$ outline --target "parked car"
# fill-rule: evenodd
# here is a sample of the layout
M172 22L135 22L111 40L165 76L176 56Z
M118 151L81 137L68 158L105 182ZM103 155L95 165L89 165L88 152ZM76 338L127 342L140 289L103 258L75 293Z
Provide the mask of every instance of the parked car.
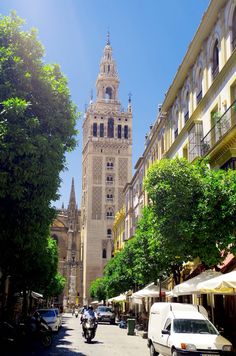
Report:
M40 316L45 320L47 324L51 327L52 331L58 331L59 327L59 318L58 318L56 313L55 308L50 308L52 309L38 309L37 312L39 312Z
M59 308L54 308L55 311L58 319L58 321L59 329L62 325L62 314L60 312Z
M115 324L115 314L112 310L112 309L106 306L98 306L96 310L95 311L97 318L98 322L110 322L110 324Z

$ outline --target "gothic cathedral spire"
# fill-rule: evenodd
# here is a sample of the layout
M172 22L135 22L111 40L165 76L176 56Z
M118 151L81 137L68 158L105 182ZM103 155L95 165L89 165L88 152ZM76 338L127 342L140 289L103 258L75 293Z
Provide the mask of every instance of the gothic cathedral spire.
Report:
M74 210L76 207L76 200L75 193L74 182L74 178L73 176L72 181L70 194L70 198L68 207L68 211L70 211L70 212Z

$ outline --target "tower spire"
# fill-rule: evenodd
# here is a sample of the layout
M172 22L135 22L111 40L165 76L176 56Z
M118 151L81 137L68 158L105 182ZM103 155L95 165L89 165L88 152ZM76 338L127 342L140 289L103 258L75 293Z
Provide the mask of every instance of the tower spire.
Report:
M110 33L108 30L107 35L107 40L100 63L100 68L96 83L97 95L97 101L104 103L104 99L106 103L108 99L110 102L112 100L115 105L119 105L118 100L118 96L119 80L115 61L112 55L112 48L110 45Z
M75 190L74 185L74 177L72 177L72 182L71 186L70 197L68 209L70 210L75 208L76 204Z

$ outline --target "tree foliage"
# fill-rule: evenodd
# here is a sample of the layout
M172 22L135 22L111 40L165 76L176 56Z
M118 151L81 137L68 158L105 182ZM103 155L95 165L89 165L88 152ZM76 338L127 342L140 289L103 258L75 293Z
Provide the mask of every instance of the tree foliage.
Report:
M191 261L198 257L207 268L214 267L221 263L229 252L235 253L236 245L235 241L236 221L236 172L232 170L225 171L220 169L216 170L211 169L206 161L199 161L193 164L184 159L177 158L172 160L164 159L155 163L149 168L145 182L145 186L149 199L149 205L144 209L138 222L134 237L126 243L124 249L108 262L104 275L104 281L108 296L112 297L130 289L136 289L152 281L156 281L159 276L172 274L176 284L180 282L180 273L185 262Z
M92 282L90 287L89 291L91 298L97 299L99 301L106 300L107 295L106 290L106 286L105 279L103 276L102 278L98 278Z
M40 278L40 269L47 269L47 261L49 227L55 215L54 210L51 206L51 201L56 200L60 181L59 174L65 167L65 153L75 147L76 124L77 113L74 105L71 100L66 80L58 65L49 65L44 63L43 58L44 51L35 30L27 31L22 30L23 21L13 13L9 16L0 17L0 223L1 229L0 242L1 246L0 255L0 265L3 275L9 275L18 280L18 284L31 284L33 269L37 278Z
M234 251L235 247L235 234L236 222L233 217L236 213L235 207L236 189L236 171L213 170L203 161L192 164L183 159L177 159L171 160L165 159L153 164L153 166L149 169L145 184L151 204L156 216L157 225L160 232L160 238L161 248L163 253L161 258L166 259L175 268L196 257L200 257L201 261L208 266L214 266L221 262L225 255L230 251Z
M159 275L162 268L159 257L160 249L158 235L159 233L156 225L156 221L154 212L151 207L145 207L139 220L137 226L133 240L134 258L133 273L135 277L136 286L143 286L151 281L156 281Z

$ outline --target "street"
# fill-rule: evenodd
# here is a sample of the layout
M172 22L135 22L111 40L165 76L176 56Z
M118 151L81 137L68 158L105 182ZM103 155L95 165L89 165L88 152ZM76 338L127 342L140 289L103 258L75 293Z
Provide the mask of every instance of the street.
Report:
M40 349L29 352L5 353L4 355L24 355L26 356L31 355L35 356L60 355L64 354L74 356L116 356L149 356L149 350L147 346L147 341L140 336L136 335L133 336L127 335L127 329L120 329L117 325L101 324L98 325L97 332L95 338L91 344L87 344L82 336L80 321L80 317L76 318L70 314L63 314L63 322L62 327L57 334L54 335L52 348L45 350Z

